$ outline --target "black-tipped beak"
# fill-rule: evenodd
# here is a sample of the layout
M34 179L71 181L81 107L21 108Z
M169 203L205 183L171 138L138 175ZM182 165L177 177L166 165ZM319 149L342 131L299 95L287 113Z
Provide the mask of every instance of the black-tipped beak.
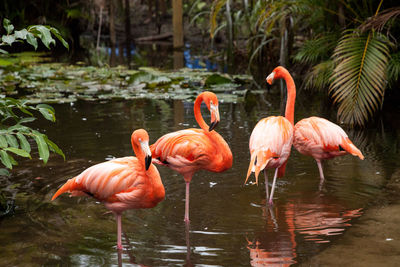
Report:
M219 121L216 120L212 122L211 123L209 127L209 131L210 133L213 129L214 131L214 128L218 125Z
M152 157L148 155L145 157L145 167L146 171L148 170L152 162Z

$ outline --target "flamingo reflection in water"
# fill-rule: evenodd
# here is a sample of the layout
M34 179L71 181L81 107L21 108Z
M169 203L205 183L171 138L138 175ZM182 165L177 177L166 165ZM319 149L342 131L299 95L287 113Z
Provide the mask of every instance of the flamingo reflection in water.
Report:
M329 237L335 235L341 234L347 227L352 226L349 221L362 215L361 209L347 209L338 203L337 199L319 195L310 197L305 194L296 198L289 199L285 205L281 206L272 206L262 207L263 217L266 221L265 227L262 231L256 232L254 237L247 240L247 247L250 253L250 262L251 266L289 266L297 263L297 251L301 250L303 242L311 242L317 245L313 246L317 251L322 244L330 242Z

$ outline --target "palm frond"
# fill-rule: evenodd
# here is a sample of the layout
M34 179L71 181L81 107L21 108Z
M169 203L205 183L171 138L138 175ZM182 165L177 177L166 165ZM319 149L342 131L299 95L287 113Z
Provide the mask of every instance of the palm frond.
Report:
M393 7L395 8L390 8L383 11L365 21L359 28L363 31L374 29L378 31L382 31L385 25L391 20L395 20L400 14L400 7Z
M306 75L305 80L305 88L308 89L319 89L328 88L330 84L333 71L334 67L334 64L332 60L327 60L316 65L312 68L310 72Z
M345 32L334 51L333 58L335 65L332 77L332 83L329 90L334 100L338 105L338 119L346 124L363 126L374 114L382 105L384 93L386 85L386 71L389 60L389 43L386 37L381 34L372 32L368 33L361 33L355 30L351 31L350 30Z
M320 36L314 39L308 40L300 47L298 52L294 57L294 61L302 63L310 64L314 64L322 60L326 59L325 57L331 53L335 47L337 43L338 37L336 34L325 34L327 35Z
M390 87L391 86L400 78L400 52L394 53L396 54L391 55L391 58L388 64L387 71L387 76L389 83Z

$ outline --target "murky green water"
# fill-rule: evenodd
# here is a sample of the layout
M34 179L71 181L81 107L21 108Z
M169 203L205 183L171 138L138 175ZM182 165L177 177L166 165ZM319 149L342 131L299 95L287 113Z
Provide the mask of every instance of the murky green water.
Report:
M254 126L261 117L280 114L279 97L267 94L252 103L220 104L221 122L216 130L228 141L234 156L233 168L223 173L213 173L202 171L195 174L191 186L191 223L189 233L185 233L185 225L183 221L185 185L180 175L162 166L158 166L166 191L166 199L151 210L129 210L123 214L123 252L118 254L116 248L116 224L113 216L101 204L90 198L70 198L65 194L52 203L50 198L61 184L91 165L113 158L132 154L130 135L134 129L145 128L149 133L151 143L167 132L197 126L193 114L193 103L180 101L140 100L109 102L76 102L72 104L54 105L58 120L55 126L41 121L37 126L46 130L47 135L62 148L67 157L65 162L54 154L45 167L38 160L22 161L9 178L1 178L0 183L3 194L15 199L17 206L15 215L0 219L0 237L1 243L0 266L63 265L99 266L139 264L150 266L182 265L191 266L258 266L262 264L293 264L302 262L336 242L340 242L337 237L358 221L363 212L381 192L389 175L395 171L395 163L400 157L395 147L398 141L396 133L388 127L361 131L347 130L354 142L363 152L366 157L364 161L348 156L325 162L324 166L326 182L322 190L318 190L319 176L317 167L313 159L299 154L293 149L285 176L277 182L275 205L271 208L265 207L265 195L263 179L259 185L243 185L249 161L248 140ZM296 119L318 114L327 118L324 104L309 105L310 97L296 104Z

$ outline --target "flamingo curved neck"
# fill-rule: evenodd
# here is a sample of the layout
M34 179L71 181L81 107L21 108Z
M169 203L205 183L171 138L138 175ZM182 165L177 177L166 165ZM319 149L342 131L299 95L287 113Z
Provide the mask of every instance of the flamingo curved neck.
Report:
M282 72L282 78L285 80L287 88L287 99L285 113L285 117L290 121L293 126L294 124L294 112L296 93L296 89L294 81L292 77L289 72L285 69Z
M144 163L145 155L141 149L139 145L136 144L133 140L132 138L131 141L132 147L136 157L137 157L141 165L143 165L143 169L144 168L144 164L142 163Z
M208 133L209 126L207 124L204 120L201 114L201 103L203 102L203 98L201 94L200 96L196 98L194 106L194 112L195 118L199 126L207 133Z

